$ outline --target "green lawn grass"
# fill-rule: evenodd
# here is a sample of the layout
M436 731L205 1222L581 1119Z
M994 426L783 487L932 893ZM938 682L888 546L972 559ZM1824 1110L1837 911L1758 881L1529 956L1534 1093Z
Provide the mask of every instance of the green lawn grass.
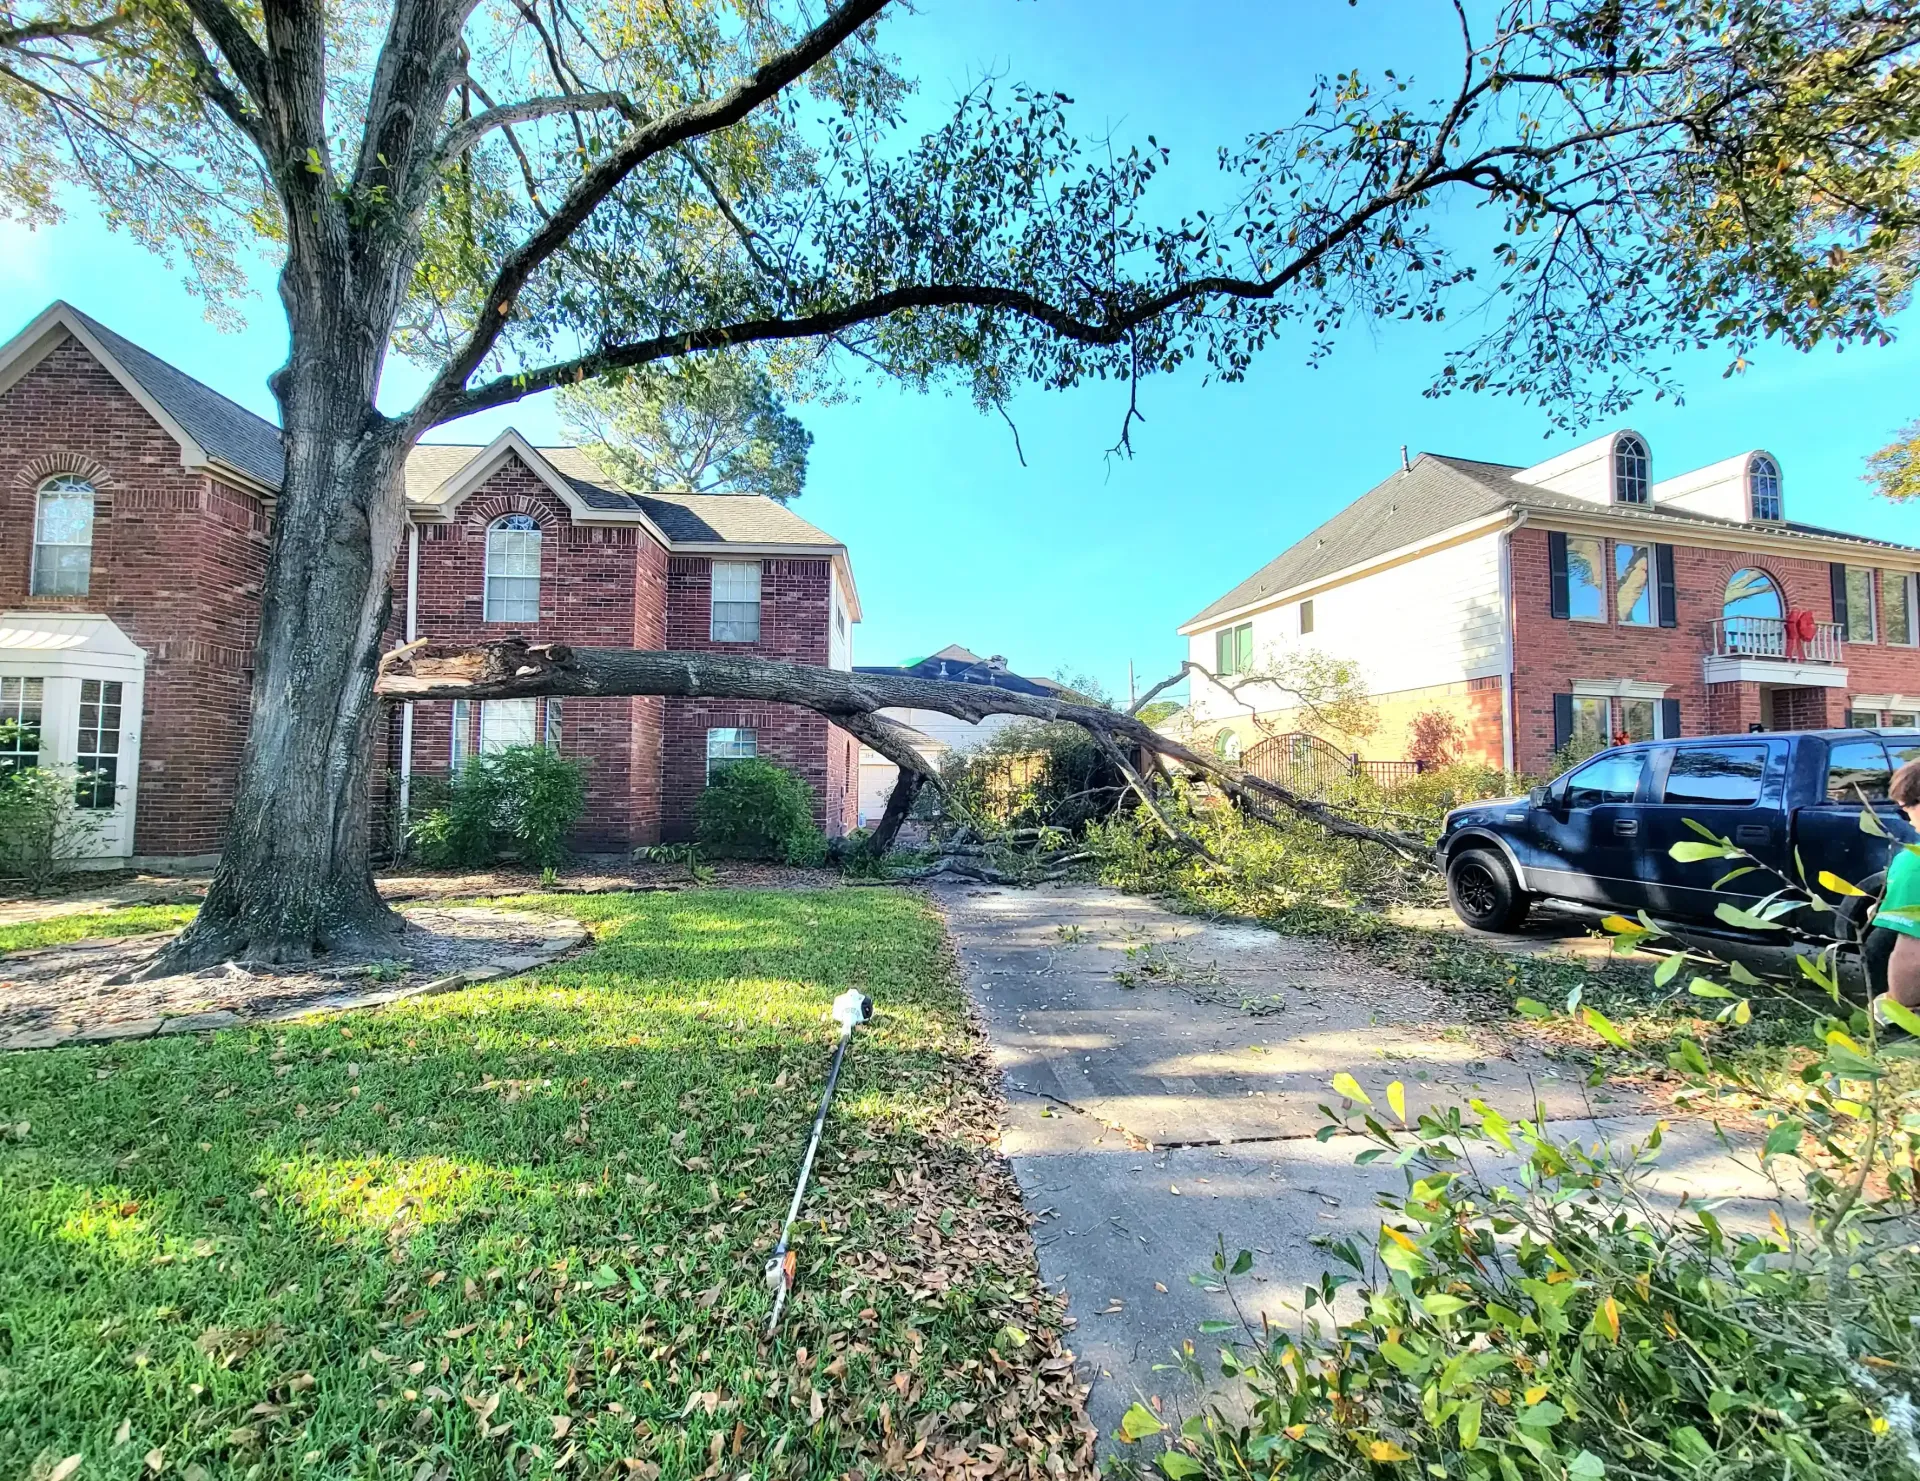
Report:
M599 936L594 950L524 977L366 1014L120 1046L0 1055L0 1472L24 1476L80 1453L83 1477L136 1476L154 1450L170 1475L219 1477L838 1476L951 1469L957 1448L1046 1474L1050 1449L1086 1467L1054 1300L1038 1289L1030 1242L1004 1167L983 1152L983 1067L936 919L919 899L889 891L522 897L506 903L582 918ZM878 1015L853 1048L799 1236L799 1289L776 1342L760 1340L770 1301L760 1271L782 1216L833 1042L825 1006L848 985L872 992Z
M0 954L32 949L86 939L120 937L175 929L185 925L197 913L197 905L153 905L76 913L9 925L0 925Z

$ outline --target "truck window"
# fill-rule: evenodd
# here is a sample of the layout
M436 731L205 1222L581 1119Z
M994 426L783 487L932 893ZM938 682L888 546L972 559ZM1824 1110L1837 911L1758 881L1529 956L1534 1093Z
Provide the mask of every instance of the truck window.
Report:
M1568 807L1585 807L1608 803L1624 803L1634 801L1645 761L1644 753L1634 752L1601 757L1575 772L1568 780L1565 797Z
M1879 741L1864 738L1833 742L1830 748L1827 798L1830 802L1849 803L1883 801L1887 799L1891 769L1886 750Z
M1670 768L1663 801L1668 804L1722 806L1749 806L1759 800L1768 751L1761 745L1726 745L1706 747L1683 748L1677 751Z
M1890 756L1892 767L1896 770L1907 763L1920 760L1920 736L1910 740L1903 738L1884 737Z

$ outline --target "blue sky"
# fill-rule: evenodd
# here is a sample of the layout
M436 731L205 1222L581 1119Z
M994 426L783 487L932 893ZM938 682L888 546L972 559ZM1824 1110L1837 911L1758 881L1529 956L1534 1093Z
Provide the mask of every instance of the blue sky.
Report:
M1445 331L1396 325L1348 333L1331 362L1309 370L1303 340L1271 347L1243 385L1203 385L1199 371L1146 383L1131 461L1108 457L1126 404L1119 386L1021 395L1013 407L1027 461L1022 467L1006 424L957 397L863 383L850 401L800 409L815 438L810 483L796 510L850 545L867 617L855 641L860 662L898 662L957 641L1031 672L1086 671L1123 693L1130 659L1145 684L1175 667L1184 650L1176 625L1394 469L1402 446L1526 464L1572 444L1537 411L1505 399L1421 396L1448 342ZM1428 0L1338 0L1169 6L1130 0L928 0L885 32L933 111L985 72L1059 88L1076 99L1072 115L1084 132L1138 140L1151 131L1176 154L1158 209L1170 217L1212 198L1214 148L1294 117L1314 74L1357 66L1441 78L1452 71L1447 8ZM1864 457L1920 411L1920 318L1895 346L1804 355L1766 348L1743 376L1723 380L1724 356L1708 353L1682 361L1687 403L1643 403L1628 419L1650 439L1658 479L1761 445L1782 460L1790 517L1920 544L1920 511L1874 500L1859 478ZM49 299L62 296L248 406L272 414L264 379L285 355L285 326L265 272L237 335L207 325L170 270L76 201L66 224L36 232L0 225L0 333L9 333ZM538 399L434 434L435 440L486 439L509 421L540 442L560 436L551 408ZM414 376L396 363L389 388L401 390Z

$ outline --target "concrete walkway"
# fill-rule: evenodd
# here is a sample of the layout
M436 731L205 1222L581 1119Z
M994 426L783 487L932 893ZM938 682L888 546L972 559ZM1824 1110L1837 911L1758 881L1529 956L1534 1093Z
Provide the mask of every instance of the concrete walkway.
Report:
M1020 890L948 884L934 890L1004 1078L1009 1113L1001 1142L1034 1215L1043 1277L1067 1292L1091 1414L1105 1444L1133 1400L1158 1395L1169 1413L1192 1410L1193 1398L1175 1371L1156 1372L1182 1340L1193 1339L1211 1373L1217 1341L1199 1337L1198 1322L1235 1316L1224 1297L1191 1284L1217 1246L1255 1251L1256 1262L1240 1293L1245 1317L1283 1320L1327 1263L1311 1239L1353 1233L1368 1247L1377 1230L1376 1191L1405 1186L1398 1171L1353 1166L1358 1139L1315 1140L1333 1074L1345 1069L1376 1097L1392 1079L1404 1081L1409 1109L1479 1097L1512 1116L1530 1115L1536 1100L1567 1135L1632 1141L1652 1126L1655 1108L1633 1097L1591 1090L1544 1055L1461 1018L1438 989L1382 969L1328 944L1174 914L1146 900L1086 884ZM1661 1156L1664 1192L1764 1199L1767 1186L1729 1159L1710 1126L1678 1125Z

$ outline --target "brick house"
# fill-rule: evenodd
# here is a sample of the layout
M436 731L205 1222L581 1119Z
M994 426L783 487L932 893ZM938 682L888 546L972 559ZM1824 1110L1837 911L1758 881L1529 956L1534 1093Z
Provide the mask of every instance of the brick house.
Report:
M103 862L202 866L217 856L231 804L248 711L258 607L283 463L278 429L64 303L55 303L0 349L0 771L36 764L73 766L90 779L79 798L94 821L91 852ZM577 448L537 448L512 429L485 446L421 445L406 465L409 529L393 576L392 640L476 641L517 632L537 641L743 653L850 669L859 604L847 548L771 499L622 490ZM454 771L476 752L537 740L587 760L588 806L575 845L597 851L690 836L694 804L713 763L755 753L789 767L812 783L823 828L836 836L852 828L858 804L857 742L816 714L784 705L656 698L404 704L390 711L380 764L408 791L415 776Z
M1920 723L1920 549L1788 520L1780 461L1759 449L1656 483L1647 439L1624 428L1529 468L1424 453L1181 626L1193 660L1234 687L1193 677L1194 721L1227 755L1299 720L1298 703L1257 676L1286 671L1289 655L1309 648L1357 663L1375 700L1381 724L1359 744L1367 759L1404 758L1415 718L1434 711L1452 717L1465 757L1538 774L1563 745L1750 730Z

